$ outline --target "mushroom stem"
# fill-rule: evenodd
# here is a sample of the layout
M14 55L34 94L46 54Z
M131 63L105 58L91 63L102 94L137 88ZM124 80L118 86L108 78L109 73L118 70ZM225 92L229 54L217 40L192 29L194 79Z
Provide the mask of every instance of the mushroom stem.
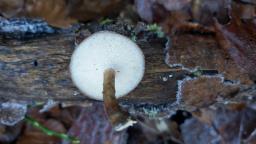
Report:
M116 131L120 131L132 125L137 122L133 120L132 121L131 117L128 112L123 110L118 103L118 102L115 96L115 71L111 68L104 71L103 91L103 97L105 110L108 116L110 122Z

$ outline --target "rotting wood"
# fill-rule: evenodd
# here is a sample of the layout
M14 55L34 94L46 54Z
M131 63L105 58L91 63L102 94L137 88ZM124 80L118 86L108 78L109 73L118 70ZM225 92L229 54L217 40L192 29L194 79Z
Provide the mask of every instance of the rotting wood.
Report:
M141 82L135 90L118 100L120 105L127 110L134 116L144 114L151 116L169 116L178 109L190 111L197 107L201 100L195 101L199 103L193 103L193 109L188 105L183 97L182 83L186 82L189 79L193 79L205 75L209 76L223 73L214 67L201 67L209 69L201 71L199 75L196 72L184 70L180 67L171 68L167 65L176 64L170 62L170 51L174 49L176 45L170 46L167 38L159 38L156 33L149 31L144 23L138 23L135 27L118 21L103 25L95 23L91 23L81 27L78 33L71 32L69 33L59 33L54 35L46 36L40 38L23 40L7 39L2 36L0 40L0 102L13 101L24 101L28 103L43 102L50 100L60 102L64 105L84 105L89 106L95 102L84 95L74 86L70 77L69 68L70 58L77 44L92 33L102 30L114 31L134 39L142 50L145 56L146 65L145 74ZM244 99L248 100L252 97L243 96L238 98L235 96L229 97L229 93L236 94L232 92L240 93L235 89L238 85L243 91L243 86L233 83L225 95L221 95L220 99L213 100L210 104L224 104L229 101L233 102L237 99ZM238 80L225 74L225 80ZM208 42L216 46L216 41L212 40ZM212 88L204 85L202 87L207 87L206 91ZM182 42L181 45L187 45L187 42ZM206 40L213 36L209 35ZM211 81L209 77L208 81ZM193 89L195 89L192 84ZM222 92L217 94L222 94Z
M0 84L0 97L1 101L17 100L28 101L28 102L53 100L61 102L75 102L73 103L84 101L85 103L93 101L80 93L76 87L73 84L70 77L69 68L70 57L75 47L75 42L77 34L73 33L69 34L61 34L22 41L13 39L6 39L2 38L0 41ZM145 30L145 26L141 25L139 27L128 26L132 28L130 30L127 25L116 23L117 24L99 25L93 24L81 30L87 29L92 33L101 30L108 30L115 31L130 37L134 34L137 43L142 49L144 53L146 62L146 70L143 80L135 90L126 96L120 99L121 103L129 104L142 103L156 104L171 103L176 102L176 83L177 79L182 79L187 72L183 71L174 72L174 69L169 68L164 61L164 49L167 42L167 38L159 38L152 32Z

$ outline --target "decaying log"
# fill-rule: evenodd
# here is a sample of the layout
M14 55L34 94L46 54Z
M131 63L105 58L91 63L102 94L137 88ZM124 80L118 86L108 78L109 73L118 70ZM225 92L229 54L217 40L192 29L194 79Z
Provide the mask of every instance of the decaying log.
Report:
M70 57L75 47L75 43L77 39L77 34L73 32L72 33L58 34L34 39L20 40L0 38L0 84L0 97L1 101L19 100L31 102L38 101L46 101L50 99L61 102L93 102L81 93L73 84L70 77L69 67ZM120 99L120 102L126 105L141 103L155 104L172 103L176 101L176 80L183 78L184 71L172 72L176 69L172 69L167 66L164 61L164 49L167 42L167 38L160 38L153 32L147 30L145 25L139 24L135 27L129 25L125 25L117 22L115 23L105 25L93 24L83 27L81 31L85 30L91 33L101 30L109 30L118 32L132 38L136 39L137 44L141 47L144 53L146 62L146 69L144 77L142 81L136 89L128 95Z
M114 21L106 24L92 23L82 26L77 33L71 31L58 33L32 39L19 40L12 38L6 40L5 35L1 35L0 44L0 102L13 101L24 101L28 103L41 102L45 102L49 100L76 105L77 104L89 104L95 102L84 95L74 86L70 77L69 64L71 55L78 43L86 37L95 32L102 30L114 31L127 36L134 40L141 48L145 56L146 65L145 74L142 81L137 88L127 95L119 99L120 104L130 112L141 112L147 115L169 115L177 109L184 109L190 111L200 107L209 106L215 103L224 103L239 92L240 86L236 83L227 84L228 80L241 80L240 74L233 76L234 73L229 72L225 73L217 67L215 61L201 62L206 65L201 68L211 69L206 72L206 76L202 70L199 75L194 69L197 65L191 64L190 70L174 67L175 65L179 66L179 60L173 59L176 53L177 43L172 46L169 38L159 36L157 32L150 30L144 23L139 23L135 26L118 21ZM217 46L216 41L210 39L209 44ZM181 42L180 51L182 46L188 44L188 41ZM207 41L211 36L205 38L199 38ZM192 63L194 59L188 60L185 62ZM212 91L213 86L218 91ZM203 77L198 80L197 77ZM212 71L214 77L211 76ZM217 57L221 58L222 55Z

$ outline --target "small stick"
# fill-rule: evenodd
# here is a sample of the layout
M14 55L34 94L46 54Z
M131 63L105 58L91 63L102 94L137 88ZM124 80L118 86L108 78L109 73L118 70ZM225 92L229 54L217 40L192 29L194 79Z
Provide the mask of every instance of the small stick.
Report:
M103 97L105 110L108 116L110 122L116 131L120 131L132 125L137 122L133 120L132 121L131 117L128 112L124 111L119 105L117 100L115 96L115 71L112 69L108 69L104 72L103 91Z

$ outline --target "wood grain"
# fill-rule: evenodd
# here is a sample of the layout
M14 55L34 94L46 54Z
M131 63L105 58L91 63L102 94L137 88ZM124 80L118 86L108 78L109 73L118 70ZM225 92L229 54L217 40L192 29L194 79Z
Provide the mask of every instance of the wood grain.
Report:
M72 53L75 48L75 43L78 38L78 33L71 33L67 34L61 34L41 37L36 39L24 40L7 39L1 38L0 43L0 101L21 100L30 102L39 101L46 101L50 99L62 102L93 102L88 98L79 92L79 90L74 86L70 77L69 66L70 58ZM182 78L185 72L183 71L174 72L174 69L169 68L164 61L164 51L167 40L166 38L159 38L152 32L146 30L145 25L141 24L134 27L125 25L123 24L115 23L102 26L102 25L93 24L90 26L82 28L82 31L88 31L92 33L101 30L112 30L130 37L135 36L137 44L141 47L144 53L146 62L146 70L143 80L135 90L126 96L120 99L120 102L124 104L141 104L145 103L150 104L155 104L172 103L176 101L176 80Z

